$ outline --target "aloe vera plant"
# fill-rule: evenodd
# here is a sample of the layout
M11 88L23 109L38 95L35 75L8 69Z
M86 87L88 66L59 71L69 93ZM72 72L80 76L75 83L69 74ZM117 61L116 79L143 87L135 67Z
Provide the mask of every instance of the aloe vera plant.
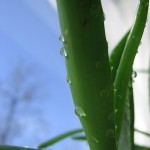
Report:
M146 147L138 146L134 144L134 100L132 84L132 76L134 59L143 34L147 18L149 0L139 0L139 4L135 21L130 29L116 46L110 56L108 54L108 44L106 39L104 23L105 18L100 0L57 0L58 11L61 30L62 34L59 38L63 43L64 47L61 49L61 53L65 58L67 70L67 81L70 87L75 107L75 112L81 122L83 129L72 130L55 137L39 145L38 148L45 148L69 136L73 136L73 139L78 140L87 140L91 150L149 150L150 148ZM22 150L24 147L0 146L0 150ZM76 135L74 134L83 132L86 134L84 136ZM24 148L27 150L30 148Z
M120 137L124 115L125 107L127 96L128 85L132 74L132 68L135 56L142 37L143 32L146 24L149 1L147 0L140 0L136 18L134 23L130 31L129 35L127 34L121 44L122 47L116 48L114 52L118 55L116 59L116 55L112 55L111 59L112 63L111 62L109 66L108 50L107 41L106 41L104 25L104 16L100 0L92 0L94 1L86 0L81 1L79 0L68 0L64 1L58 0L57 1L60 23L62 34L64 46L63 50L66 62L68 76L70 87L72 94L75 106L75 111L80 120L88 142L91 150L95 150L102 149L106 150L111 148L112 149L117 149L119 144L118 144ZM114 69L113 77L111 78L111 68ZM116 118L110 119L110 115ZM120 52L116 52L118 48ZM115 126L117 127L115 132ZM115 80L113 82L112 78Z

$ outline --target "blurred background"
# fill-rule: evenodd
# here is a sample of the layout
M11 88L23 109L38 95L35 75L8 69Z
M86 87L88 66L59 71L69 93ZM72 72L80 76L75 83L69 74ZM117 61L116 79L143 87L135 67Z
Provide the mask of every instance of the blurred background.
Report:
M74 112L74 108L69 88L66 81L66 72L64 59L60 54L60 48L62 47L62 43L58 40L59 35L61 34L59 26L56 4L56 0L0 0L0 144L5 144L23 146L27 146L36 148L38 144L63 132L81 127L80 123ZM150 107L149 92L148 88L150 79L147 72L149 68L150 64L150 20L149 20L146 27L143 38L136 57L134 69L137 73L137 77L134 79L135 95L135 112L136 110L135 128L146 132L150 133ZM132 24L134 20L138 2L137 0L102 0L106 21L105 19L106 34L109 45L109 52L111 50ZM85 142L79 142L67 139L51 147L54 150L88 150L88 144ZM141 145L150 146L150 138L147 137L139 133L135 132L135 142Z

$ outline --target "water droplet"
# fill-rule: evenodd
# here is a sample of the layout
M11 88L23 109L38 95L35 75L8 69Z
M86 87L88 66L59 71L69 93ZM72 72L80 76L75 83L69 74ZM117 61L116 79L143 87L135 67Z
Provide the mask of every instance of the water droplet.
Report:
M100 96L104 98L105 98L109 96L109 91L105 89L104 89L100 91Z
M59 39L60 41L65 42L64 38L61 34L59 37Z
M118 111L118 109L115 109L115 113L119 112Z
M84 111L81 107L77 106L75 108L75 114L79 117L85 117L86 115Z
M99 143L98 139L97 138L93 136L92 139L95 143Z
M134 70L132 73L132 78L136 78L137 76L137 74Z
M111 138L115 137L114 136L114 130L112 129L108 129L106 132L106 137Z
M115 125L115 131L117 129L117 125Z
M136 13L139 15L142 13L140 12Z
M113 67L111 67L111 72L113 69Z
M142 42L140 42L139 45L142 45Z
M62 49L61 47L60 53L61 55L67 57L67 53L64 47Z
M67 75L66 79L67 83L71 84L71 81L69 77Z
M132 36L133 39L135 39L135 36Z

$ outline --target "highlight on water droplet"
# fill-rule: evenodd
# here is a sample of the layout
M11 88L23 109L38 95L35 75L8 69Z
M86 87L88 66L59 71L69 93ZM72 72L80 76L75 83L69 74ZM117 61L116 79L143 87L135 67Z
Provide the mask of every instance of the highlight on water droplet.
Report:
M79 117L86 117L86 115L84 111L80 106L76 106L75 109L75 114Z
M142 42L140 42L139 45L142 45Z
M119 112L118 111L118 109L115 109L115 113Z
M115 130L117 130L117 125L115 125Z
M67 57L67 53L64 47L63 46L60 50L60 54L63 56Z
M64 35L60 35L59 37L59 41L65 42L65 40L63 36Z
M132 73L132 78L136 78L137 76L137 74L134 70Z
M113 67L111 67L111 72L113 69Z
M113 138L115 135L115 133L113 129L108 129L106 132L106 137L111 138Z
M71 84L71 81L69 77L67 75L66 79L67 83Z
M99 140L95 137L93 135L92 139L95 143L99 143Z
M114 93L118 92L117 91L117 89L114 89Z

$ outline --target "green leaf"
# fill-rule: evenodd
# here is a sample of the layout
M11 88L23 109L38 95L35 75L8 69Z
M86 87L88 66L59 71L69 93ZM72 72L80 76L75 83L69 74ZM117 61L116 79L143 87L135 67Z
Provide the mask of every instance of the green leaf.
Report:
M133 94L132 83L133 82L129 81L129 85L127 94L126 95L127 101L125 107L125 111L124 115L123 124L121 132L121 136L119 140L118 146L118 150L131 150L133 149L134 141L134 113L133 98ZM117 45L113 50L110 56L110 63L112 70L112 76L114 82L116 75L116 74L120 61L123 51L125 47L126 42L130 31L131 29L123 36L123 37Z
M0 145L0 150L42 150L40 149L35 148L21 147L16 146L4 145Z
M109 63L108 50L108 46L105 34L104 23L104 15L102 7L100 0L57 0L58 11L61 29L62 35L65 40L62 41L65 49L65 58L67 69L67 77L68 81L72 94L73 99L75 106L76 113L80 120L84 130L89 146L91 150L102 150L100 149L109 150L116 150L115 131L115 126L114 119L109 119L114 113L114 93L113 84L111 76L111 71Z
M84 136L73 136L72 138L75 140L86 141L86 137Z
M37 147L40 148L44 148L52 145L55 144L55 143L60 141L68 137L73 135L74 134L79 133L84 131L82 129L78 129L76 130L72 130L59 135L45 142L44 142Z
M123 122L121 133L121 134L118 145L118 150L133 150L134 148L134 108L133 93L132 82L132 78L129 82L129 86L127 92L126 99L125 110Z
M137 13L136 19L134 24L132 28L128 37L127 42L124 49L117 72L114 84L114 87L116 91L115 94L115 109L117 109L118 110L115 117L116 117L116 124L118 128L117 127L116 134L116 140L119 141L122 125L124 115L124 111L126 99L126 95L128 87L129 80L131 76L132 72L132 68L135 56L137 52L137 50L141 41L141 40L146 23L147 19L148 8L149 4L149 0L140 0L139 7Z
M130 32L130 30L128 31L127 32L115 47L112 51L111 55L110 56L110 63L112 74L113 82L115 80L116 74L120 61L123 51L124 50L127 39Z
M137 68L136 71L136 72L143 73L149 73L149 68L148 70L142 69L138 70Z
M136 144L134 149L137 150L150 150L150 147L141 146L137 145Z
M135 131L140 133L146 136L150 137L150 133L147 133L137 129L135 129Z

